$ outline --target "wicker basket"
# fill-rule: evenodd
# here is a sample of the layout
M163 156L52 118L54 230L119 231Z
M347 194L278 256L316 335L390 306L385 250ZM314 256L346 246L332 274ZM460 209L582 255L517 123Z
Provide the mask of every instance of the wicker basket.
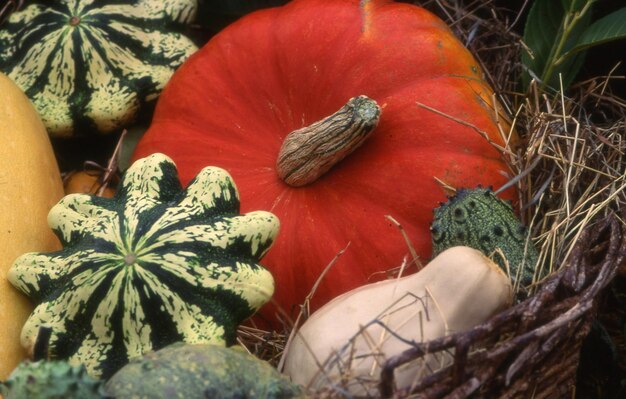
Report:
M387 361L382 373L380 392L382 397L413 398L573 398L581 344L589 331L603 290L615 275L626 254L626 232L618 218L613 215L581 234L567 264L545 281L533 296L471 330L418 345ZM452 349L456 355L454 365L437 372L421 380L409 391L394 391L393 375L396 368L425 354ZM472 350L477 347L489 348L480 350Z

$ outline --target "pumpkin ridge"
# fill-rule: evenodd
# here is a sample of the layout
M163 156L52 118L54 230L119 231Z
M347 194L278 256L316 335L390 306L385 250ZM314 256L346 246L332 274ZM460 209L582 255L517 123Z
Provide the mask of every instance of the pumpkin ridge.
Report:
M396 12L398 8L403 8L404 4L387 2L389 3L379 4L376 8L372 7L374 23L376 25L376 19L380 18L379 14L388 12ZM291 14L297 15L298 11L296 5L298 1L289 3L285 6L280 8L276 14L276 20L281 19L277 16L285 14L282 19L287 19L286 15L292 16ZM438 21L439 23L435 25L429 24L419 27L426 32L430 32L434 28L440 30L442 34L452 34L449 28L443 23L433 17L432 21ZM350 77L354 65L349 64L344 71L334 71L331 75ZM358 90L352 90L346 98L360 94L365 94L377 99L381 97L381 93L364 93ZM407 14L402 16L403 22L408 18L413 18L414 10L410 10ZM350 2L341 2L339 7L348 9L351 7ZM273 29L274 33L274 37L278 37L279 29ZM459 44L459 48L463 50L461 56L467 51ZM274 39L275 43L281 44L282 40L278 39ZM283 81L283 87L288 88L289 84ZM344 31L348 32L351 28L347 25ZM394 84L403 85L403 82L395 81ZM421 75L416 73L409 75L413 77ZM288 76L288 73L281 73L280 76ZM365 47L361 42L358 46ZM343 64L340 62L335 62L335 64ZM430 15L430 13L424 12L424 14ZM337 57L333 52L332 56ZM344 52L339 52L339 54L343 54ZM461 63L459 63L459 68L461 67ZM288 102L292 102L290 98ZM280 23L285 23L284 20ZM290 55L286 54L287 58ZM350 50L353 51L352 47ZM375 51L375 49L370 50Z
M133 248L132 252L139 254L144 254L165 249L188 245L195 246L199 243L208 245L207 250L241 253L245 251L245 256L260 257L265 253L271 244L271 237L277 230L277 224L275 218L267 216L269 212L252 212L248 214L212 218L205 224L199 224L186 221L169 226L162 230L157 230L159 235L148 236L145 240L141 240L141 245ZM251 235L249 231L256 232L257 224L261 224L260 228L267 229L268 233L264 236L259 234Z
M467 83L470 81L475 82L481 85L481 87L491 92L494 92L481 82L480 78L464 75L458 75L446 73L425 78L418 78L405 82L399 88L389 88L389 90L381 93L378 97L380 99L379 103L383 104L388 101L388 99L398 95L405 91L416 91L420 86L433 83L435 81L439 82L443 81L450 86L451 89L456 87L456 83ZM492 102L486 100L483 94L471 86L468 87L484 101L488 104ZM490 109L495 113L495 109L491 105Z
M207 125L202 127L183 123L174 123L175 116L173 116L164 118L160 117L152 122L148 131L157 127L162 128L172 129L172 131L184 131L185 133L182 137L185 141L184 145L188 145L191 149L195 146L201 146L207 144L200 141L196 141L195 136L187 133L191 131L201 134L208 132L224 132L222 139L217 142L215 147L216 151L225 148L231 148L235 151L240 152L248 146L241 142L246 138L231 131L226 130L219 126L211 126L211 121L206 121ZM278 152L283 138L288 132L286 128L278 129L264 130L259 129L258 134L259 137L267 136L269 131L276 133L268 140L252 137L245 142L253 142L255 147L263 151L259 153L252 152L248 154L248 159L250 159L260 166L271 166L273 169L275 162L275 156L264 155L271 150ZM188 183L191 179L187 170L181 171L181 180ZM203 161L198 165L198 169L207 163ZM185 178L185 172L189 175ZM259 157L263 154L263 158ZM153 145L160 145L156 143Z
M59 41L63 39L62 35L62 31L48 32L42 29L25 32L23 28L19 28L15 30L11 31L10 29L4 28L9 32L21 35L20 39L18 43L21 45L27 46L31 48L36 44L41 42L46 39L51 35L59 36ZM14 59L6 66L13 67L20 62L19 60ZM50 22L53 26L62 24L55 24L54 22ZM2 59L3 64L7 60Z
M65 87L68 93L69 115L77 115L74 124L78 129L92 129L96 127L87 116L87 108L93 97L93 93L89 88L87 81L89 71L87 67L88 63L85 58L87 53L85 49L93 46L89 36L90 32L82 28L76 27L69 34L70 39L68 39L72 45L72 53L76 57L68 60L73 63L75 82L72 86L68 81L62 82L65 84L70 84L70 87ZM57 53L56 51L50 54Z
M255 290L264 297L271 296L271 292L259 286L259 281L254 282L234 280L228 278L244 271L248 274L259 273L257 281L263 279L264 268L257 263L251 262L244 258L222 250L217 250L216 253L204 253L193 259L188 259L187 264L194 265L184 277L180 269L180 263L176 264L173 259L166 259L153 256L144 257L139 261L147 264L146 268L156 275L165 277L166 273L181 280L192 282L198 289L200 285L204 287L209 286L213 288L221 287L226 291L241 295L250 290ZM223 260L219 267L211 262L215 257ZM248 301L247 309L255 309L256 302ZM171 279L166 279L164 284L168 284ZM161 268L154 267L161 264ZM220 280L215 283L211 280ZM184 247L179 252L184 252Z
M63 244L67 244L71 241L80 239L87 236L93 237L114 234L119 231L119 227L116 225L110 228L103 227L88 219L96 214L89 214L95 210L85 194L73 194L66 197L62 200L49 211L48 222L51 228L57 235ZM106 210L108 211L96 213L100 216L115 224L119 214L113 210Z

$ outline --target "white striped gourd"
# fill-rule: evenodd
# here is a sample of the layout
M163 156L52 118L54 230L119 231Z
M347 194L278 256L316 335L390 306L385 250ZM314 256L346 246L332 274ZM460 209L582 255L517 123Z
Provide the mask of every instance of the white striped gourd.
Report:
M198 0L131 0L124 2L114 2L99 0L54 0L47 2L35 2L21 11L13 13L0 33L0 69L16 82L33 102L50 134L54 136L69 136L90 131L111 132L125 125L135 117L143 103L155 98L178 66L197 49L191 40L176 31L178 26L191 21L195 16Z
M222 169L211 167L204 168L185 190L181 189L174 163L161 153L137 161L128 169L114 198L103 198L85 194L69 194L50 211L48 222L65 247L62 251L51 253L29 253L18 258L9 272L9 282L38 303L23 329L20 342L31 352L41 344L37 334L45 329L49 334L47 355L52 358L68 359L73 365L84 364L91 376L107 378L132 358L175 342L229 344L235 343L237 325L268 301L274 290L273 276L258 263L273 241L280 227L277 218L269 212L260 211L239 215L238 193L230 176Z

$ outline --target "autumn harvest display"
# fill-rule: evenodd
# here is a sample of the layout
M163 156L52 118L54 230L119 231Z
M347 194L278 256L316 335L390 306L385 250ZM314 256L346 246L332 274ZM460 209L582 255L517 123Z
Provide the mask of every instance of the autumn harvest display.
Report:
M313 310L334 297L367 282L374 276L402 262L407 247L396 227L385 216L390 215L404 227L421 259L430 257L430 225L433 208L447 197L443 184L453 187L474 187L479 184L501 186L512 176L499 149L517 138L508 128L477 63L442 21L424 10L410 5L384 1L294 1L285 6L253 14L220 32L175 73L160 98L150 127L139 143L134 157L142 157L153 152L163 152L176 161L184 183L205 163L228 169L240 188L243 209L263 209L273 212L281 221L281 233L265 261L277 281L274 302L292 318L322 272L338 252L347 248L339 261L326 274L310 303ZM267 310L266 317L273 318L275 310Z
M626 396L626 272L626 176L624 128L626 106L615 84L623 67L610 68L591 55L594 47L611 45L626 37L626 7L599 5L596 0L534 0L518 6L502 0L459 1L361 0L0 0L0 228L0 399L251 398L542 398L617 399Z

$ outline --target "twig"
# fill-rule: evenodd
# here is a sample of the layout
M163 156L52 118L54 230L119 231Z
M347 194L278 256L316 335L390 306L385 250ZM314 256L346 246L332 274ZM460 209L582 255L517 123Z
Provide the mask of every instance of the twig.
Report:
M111 157L110 158L102 178L102 184L99 189L97 193L98 196L102 196L107 187L109 182L112 177L116 172L119 159L119 155L123 141L127 135L127 131L128 130L124 129L121 134Z
M394 218L390 215L385 215L386 218L396 225L396 226L400 231L403 237L411 255L412 259L411 263L412 263L416 266L418 271L424 267L420 261L419 256L415 250L413 245L408 235L400 223Z

